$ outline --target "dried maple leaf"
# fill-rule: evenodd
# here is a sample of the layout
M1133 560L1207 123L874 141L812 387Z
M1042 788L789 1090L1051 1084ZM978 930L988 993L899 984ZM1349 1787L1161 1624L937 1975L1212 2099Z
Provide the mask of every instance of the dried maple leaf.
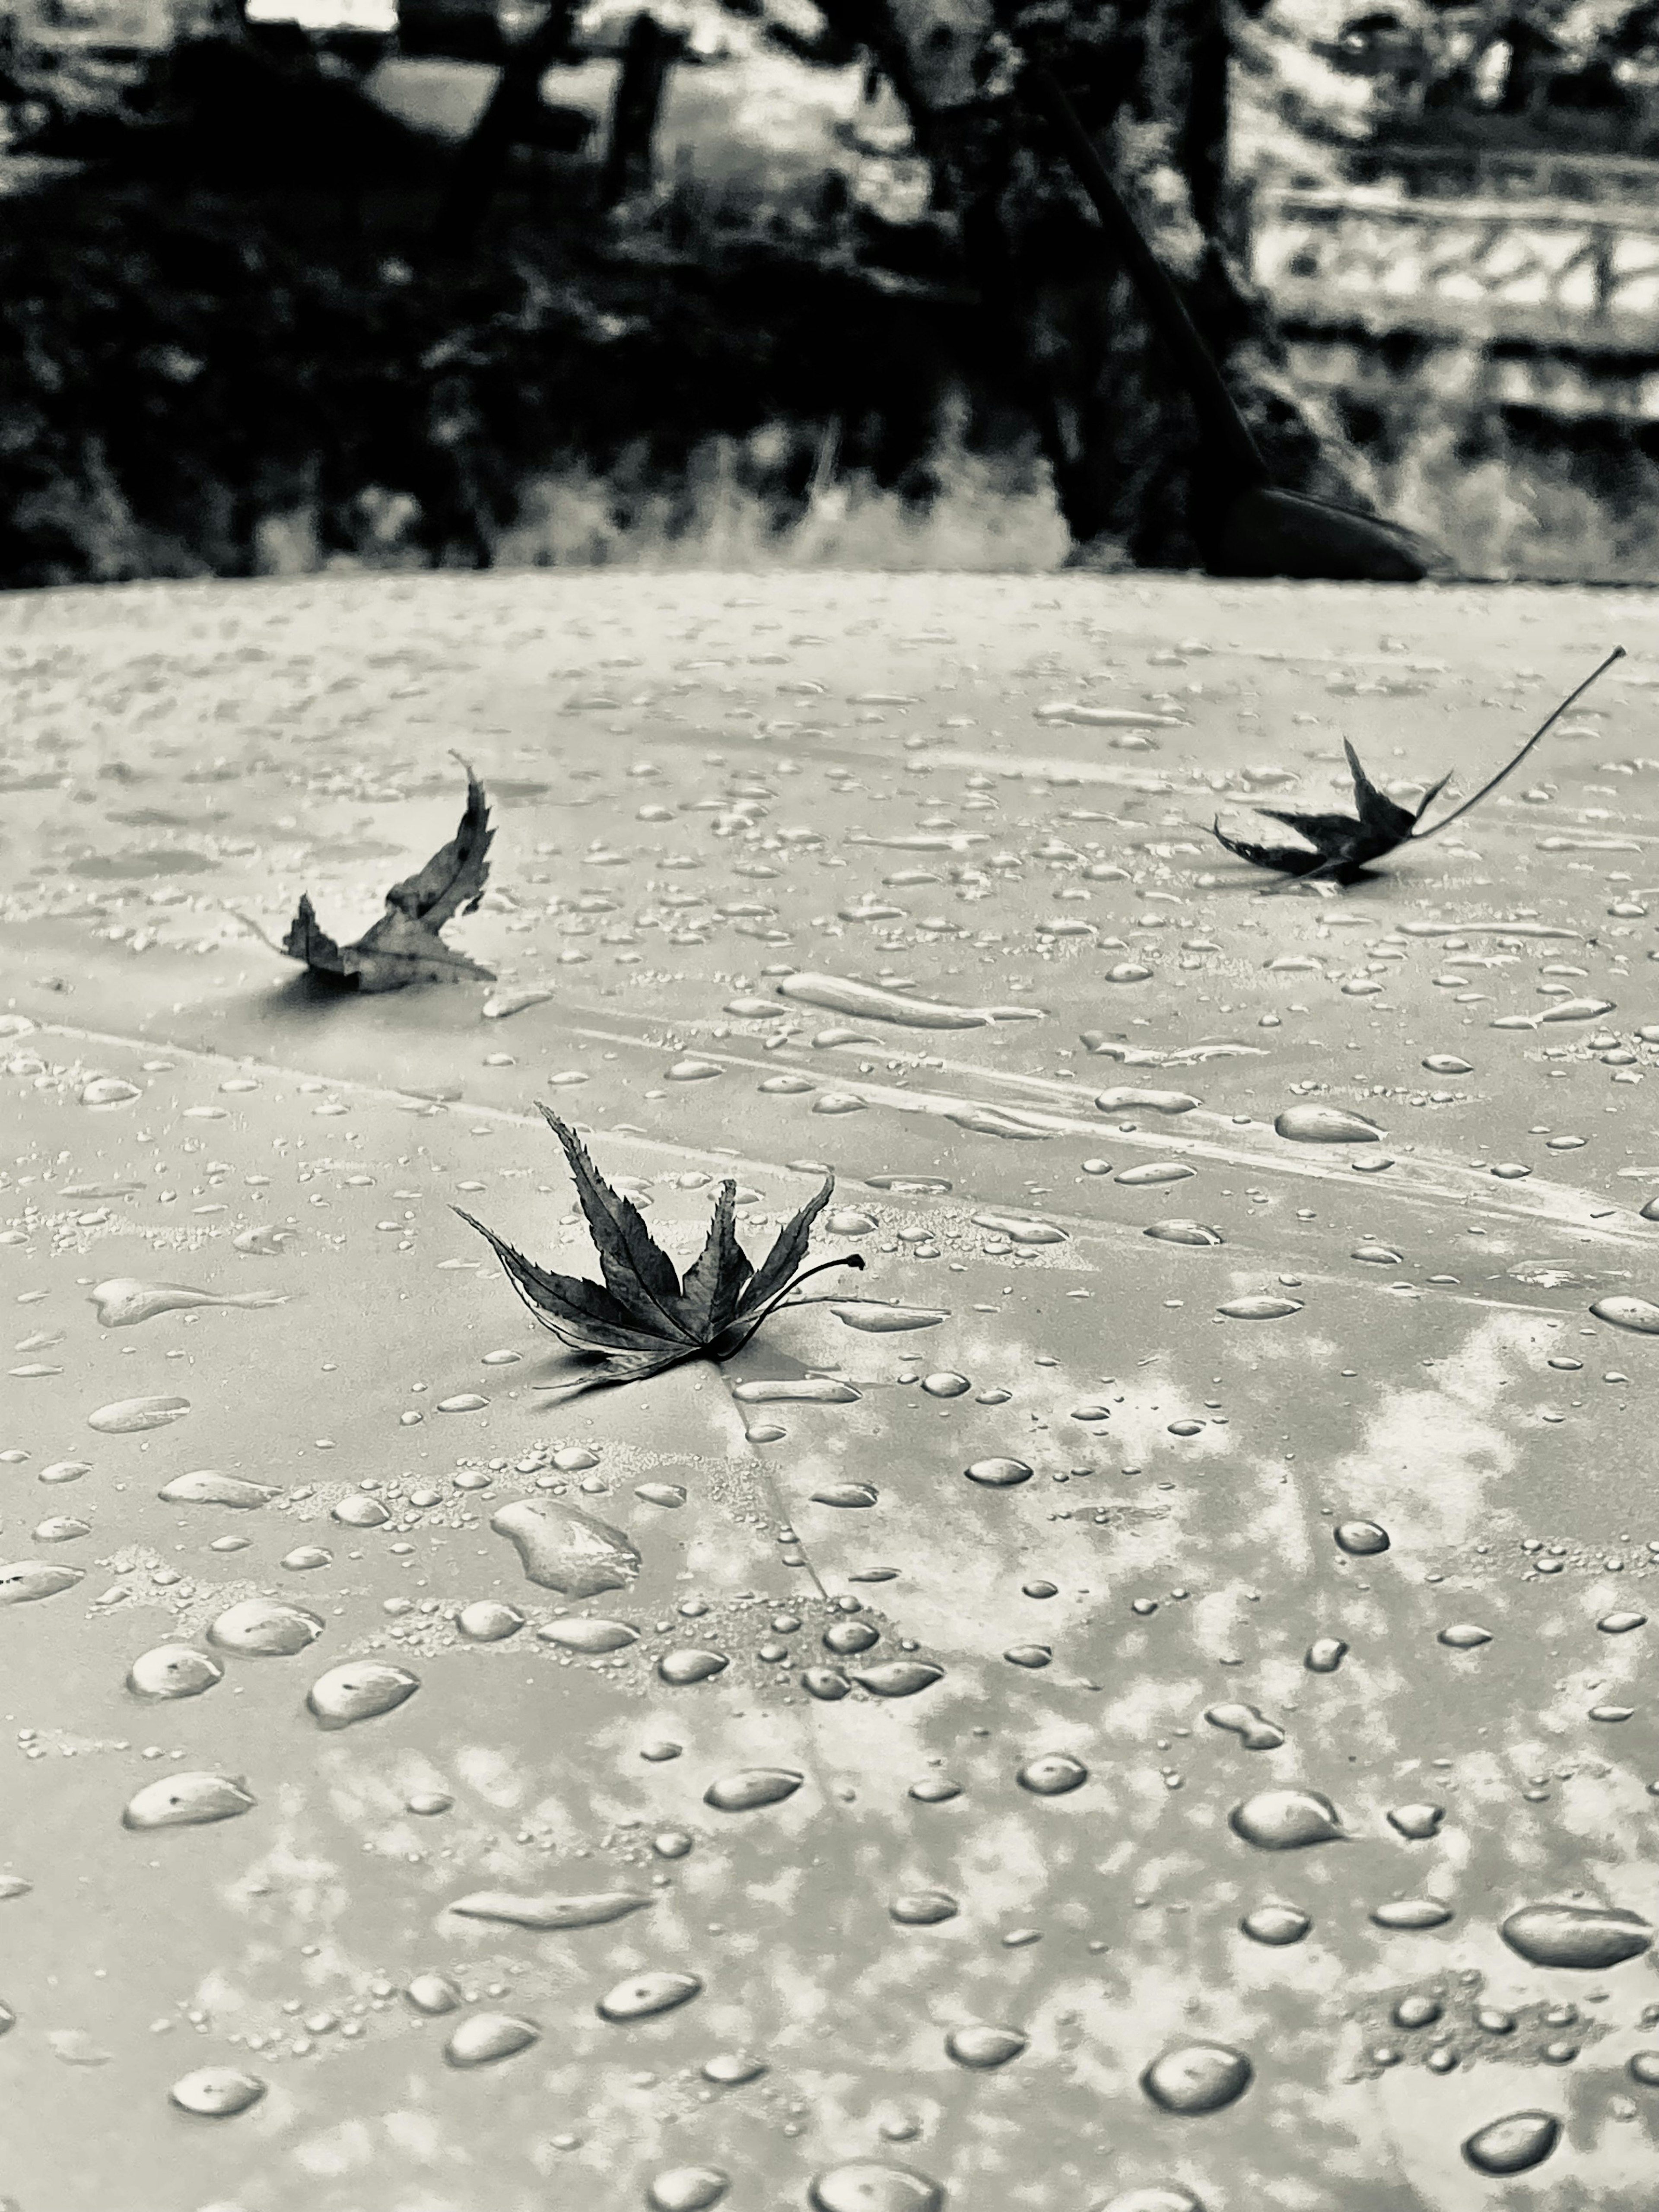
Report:
M1367 776L1351 742L1343 742L1352 778L1356 812L1350 814L1311 812L1260 805L1255 811L1298 832L1304 845L1267 845L1234 838L1221 830L1218 817L1212 832L1225 848L1253 865L1274 869L1292 879L1352 882L1371 864L1402 844L1437 834L1474 806L1513 770L1553 726L1613 662L1624 656L1624 647L1616 647L1577 689L1563 700L1515 755L1483 786L1440 821L1424 830L1418 826L1425 810L1450 779L1450 771L1431 787L1414 808L1406 808L1389 798Z
M802 1270L812 1225L832 1194L834 1176L786 1224L757 1270L734 1234L736 1183L722 1182L703 1249L682 1280L668 1256L656 1245L635 1206L605 1183L577 1134L544 1104L540 1109L564 1150L605 1278L603 1285L546 1270L527 1259L463 1209L453 1209L491 1244L514 1286L540 1322L573 1349L593 1355L597 1367L562 1393L639 1380L695 1358L730 1358L808 1277L835 1267L864 1267L857 1253Z
M466 805L454 837L429 859L417 873L394 885L386 894L386 912L358 941L343 948L319 927L308 894L304 894L280 950L314 972L368 994L392 991L419 981L495 980L491 972L444 944L439 932L455 915L476 909L488 878L488 851L493 837L483 788L465 763L468 775Z

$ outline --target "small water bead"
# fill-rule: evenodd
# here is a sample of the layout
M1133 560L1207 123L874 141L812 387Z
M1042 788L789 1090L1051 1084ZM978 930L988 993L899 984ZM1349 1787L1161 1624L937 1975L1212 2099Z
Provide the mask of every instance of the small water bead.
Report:
M1436 1899L1415 1899L1388 1902L1373 1909L1369 1917L1376 1926L1392 1930L1423 1931L1445 1924L1454 1917L1452 1909Z
M1229 1816L1229 1826L1241 1839L1263 1850L1280 1850L1297 1849L1346 1838L1342 1817L1330 1800L1319 1792L1292 1788L1262 1791L1235 1806Z
M631 1977L617 1984L597 2002L598 2016L615 2025L659 2015L690 2002L700 1995L704 1985L697 1976L686 1972L653 1972Z
M730 2185L730 2176L720 2170L705 2166L678 2166L660 2172L652 2179L647 2188L646 2203L651 2212L706 2212L724 2199Z
M875 1486L869 1482L848 1482L825 1485L810 1494L813 1502L835 1508L849 1509L872 1508L878 1504L879 1493Z
M208 1641L218 1648L240 1656L289 1656L303 1650L323 1632L323 1619L302 1608L265 1599L250 1599L234 1605L216 1617L207 1630Z
M809 2202L815 2212L943 2212L946 2196L939 2185L914 2170L860 2160L825 2171L812 2178L809 2189Z
M1023 2033L1004 2026L971 2025L951 2031L945 2039L945 2053L956 2063L971 2069L989 2071L1012 2061L1026 2050L1029 2039Z
M471 2015L453 2030L443 2047L446 2062L457 2069L468 2069L498 2063L519 2053L540 2039L541 2031L537 2024L522 2017L488 2010Z
M210 1771L177 1773L148 1784L137 1792L124 1809L121 1823L129 1830L147 1831L165 1827L210 1824L245 1814L257 1803L242 1778Z
M1388 1821L1401 1836L1412 1840L1423 1840L1434 1837L1444 1816L1444 1808L1432 1803L1413 1802L1389 1809L1386 1815Z
M1589 1971L1604 1970L1648 1952L1653 1940L1653 1927L1634 1913L1619 1909L1568 1905L1539 1905L1520 1908L1500 1923L1498 1933L1510 1949L1533 1965Z
M324 1674L312 1686L307 1696L307 1705L321 1725L336 1729L387 1715L406 1702L420 1687L419 1679L407 1670L380 1662L362 1660L348 1662Z
M1629 1632L1645 1625L1647 1615L1635 1610L1615 1610L1601 1617L1595 1624L1598 1629L1604 1633L1617 1635Z
M1221 1232L1212 1226L1190 1219L1176 1218L1148 1224L1142 1231L1148 1239L1191 1247L1212 1247L1222 1245L1225 1241Z
M186 1645L174 1644L156 1647L141 1655L132 1663L126 1679L127 1688L136 1695L159 1700L175 1700L200 1695L216 1686L223 1677L223 1668L210 1656Z
M1089 1779L1089 1770L1084 1763L1070 1754L1057 1753L1039 1755L1023 1764L1017 1771L1015 1778L1019 1786L1030 1793L1044 1797L1066 1794L1079 1788Z
M1058 1595L1057 1585L1046 1580L1034 1580L1022 1585L1022 1595L1035 1600L1045 1600Z
M933 1398L949 1401L966 1394L971 1388L970 1379L954 1371L941 1370L923 1376L921 1387L924 1393Z
M1472 1065L1456 1054L1431 1054L1420 1063L1425 1070L1437 1074L1451 1075L1467 1074L1473 1072Z
M1378 1142L1382 1133L1377 1126L1346 1110L1318 1105L1298 1105L1283 1110L1275 1117L1273 1127L1278 1136L1291 1141L1326 1144Z
M1474 1623L1454 1623L1437 1632L1437 1641L1448 1648L1458 1650L1473 1650L1492 1642L1492 1632Z
M725 1671L730 1662L726 1656L702 1647L676 1647L661 1655L656 1670L659 1679L671 1686L684 1686L709 1680Z
M1240 1703L1222 1703L1206 1710L1204 1718L1210 1725L1238 1736L1244 1749L1251 1751L1269 1751L1280 1747L1286 1740L1284 1730L1261 1715L1255 1706Z
M682 1755L683 1747L672 1740L658 1738L641 1747L640 1756L649 1763L666 1763Z
M1539 2165L1550 2156L1560 2139L1561 2124L1555 2117L1534 2110L1512 2114L1487 2124L1468 2137L1461 2147L1466 2162L1478 2172L1495 2177L1523 2172Z
M1627 2063L1627 2071L1632 2079L1645 2087L1659 2088L1659 2049L1647 2049L1633 2053Z
M703 1802L714 1809L732 1813L750 1811L779 1803L793 1795L805 1779L800 1772L777 1768L758 1768L740 1771L715 1780L706 1790Z
M1033 1469L1023 1461L1009 1457L993 1457L974 1462L964 1469L966 1479L983 1487L1012 1487L1031 1480Z
M332 1563L332 1554L322 1547L313 1546L300 1546L285 1553L278 1564L284 1569L292 1571L307 1571L326 1566Z
M1219 1305L1216 1310L1221 1316L1235 1319L1260 1321L1286 1317L1302 1310L1304 1302L1270 1294L1254 1294L1239 1297Z
M1297 1907L1271 1902L1252 1909L1243 1916L1239 1923L1242 1932L1253 1941L1270 1947L1281 1948L1300 1942L1310 1932L1313 1924L1310 1915Z
M1395 2026L1413 2031L1432 2024L1442 2017L1443 2007L1438 1997L1420 1994L1412 1994L1400 2000L1393 2008L1391 2017Z
M252 2107L266 2094L267 2084L257 2077L236 2069L226 2067L208 2067L188 2073L173 2084L168 2093L170 2101L181 2110L204 2118L231 2118Z
M1234 2048L1216 2043L1196 2042L1171 2047L1152 2062L1140 2075L1140 2086L1149 2100L1166 2112L1189 2116L1206 2114L1223 2109L1243 2095L1254 2078L1250 2059Z
M1192 1177L1197 1171L1183 1164L1174 1162L1162 1162L1140 1164L1119 1170L1114 1179L1121 1186L1131 1188L1158 1187Z
M1380 1524L1367 1521L1350 1521L1337 1524L1333 1532L1334 1540L1340 1549L1352 1556L1364 1557L1377 1555L1389 1549L1391 1540L1388 1533Z
M947 1893L937 1889L901 1893L890 1903L889 1912L894 1921L902 1925L929 1926L939 1924L957 1916L960 1910L957 1901Z
M1304 1662L1306 1671L1317 1674L1334 1674L1350 1650L1346 1643L1337 1638L1321 1638L1314 1640L1308 1648Z

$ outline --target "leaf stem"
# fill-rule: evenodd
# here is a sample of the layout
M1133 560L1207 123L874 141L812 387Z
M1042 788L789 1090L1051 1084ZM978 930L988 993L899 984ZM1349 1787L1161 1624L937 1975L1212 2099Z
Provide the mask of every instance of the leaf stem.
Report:
M1511 773L1559 719L1565 713L1602 673L1618 659L1625 656L1626 648L1620 645L1557 707L1510 761L1483 786L1429 830L1415 830L1405 842L1419 842L1441 831L1468 811Z
M741 1337L714 1356L722 1360L732 1357L744 1346L767 1319L787 1300L802 1282L818 1273L840 1267L851 1267L862 1270L866 1263L861 1255L854 1253L836 1259L823 1261L805 1271L782 1287L754 1317ZM799 1303L820 1302L803 1300Z

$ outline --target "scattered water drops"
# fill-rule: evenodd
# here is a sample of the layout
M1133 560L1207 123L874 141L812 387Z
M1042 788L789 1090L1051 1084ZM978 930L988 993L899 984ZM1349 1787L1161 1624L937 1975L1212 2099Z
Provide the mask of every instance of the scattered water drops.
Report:
M342 1727L381 1717L398 1709L420 1688L419 1678L404 1669L380 1662L356 1659L325 1672L311 1686L306 1701L313 1716L325 1726Z
M1653 1942L1654 1929L1635 1913L1614 1908L1547 1904L1522 1907L1501 1923L1498 1932L1510 1948L1533 1965L1590 1971L1604 1970L1646 1953Z
M1195 2042L1170 2047L1152 2062L1140 2075L1140 2085L1146 2096L1164 2111L1183 2115L1202 2115L1218 2111L1236 2101L1248 2088L1254 2075L1251 2062L1242 2051L1218 2043Z
M123 1825L130 1830L146 1831L166 1827L210 1824L245 1814L257 1802L241 1778L207 1771L174 1773L141 1788L128 1802L122 1815Z
M136 1695L159 1700L174 1700L197 1696L212 1688L222 1679L224 1668L209 1655L187 1645L168 1644L146 1651L133 1662L127 1676L127 1687Z
M534 2022L521 2017L495 2011L483 2011L471 2014L455 2027L444 2045L444 2057L450 2066L465 2070L491 2064L514 2056L539 2040L541 2031Z
M267 2085L256 2076L234 2068L216 2066L199 2069L181 2077L173 2084L168 2093L171 2102L183 2111L205 2118L231 2118L250 2108L266 2094Z
M1297 1849L1346 1838L1342 1817L1330 1800L1317 1791L1287 1787L1258 1793L1233 1808L1228 1823L1238 1838L1259 1848L1275 1850Z
M1311 1917L1299 1908L1279 1903L1268 1903L1251 1909L1242 1917L1239 1923L1242 1932L1256 1942L1279 1948L1304 1941L1312 1927Z
M1512 2114L1487 2124L1468 2137L1462 2146L1463 2158L1476 2171L1494 2177L1523 2172L1539 2165L1550 2156L1560 2139L1561 2124L1554 2116L1540 2112L1528 2111Z
M703 1984L697 1976L685 1972L659 1971L635 1975L618 1983L599 2001L596 2009L601 2018L617 2025L655 2016L678 2008L701 1995Z

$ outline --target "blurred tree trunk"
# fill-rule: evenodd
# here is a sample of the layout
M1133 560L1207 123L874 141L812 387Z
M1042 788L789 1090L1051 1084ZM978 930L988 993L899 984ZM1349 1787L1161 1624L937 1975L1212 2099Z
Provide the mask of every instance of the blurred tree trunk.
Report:
M510 49L491 95L468 137L457 150L435 234L439 246L453 251L464 248L477 231L498 189L514 146L531 135L539 105L542 77L568 52L578 0L552 0L544 18Z
M632 194L649 189L653 175L653 143L670 71L684 43L683 33L663 27L648 11L634 17L625 43L612 106L609 138L599 184L599 204L611 208Z
M1193 410L1045 124L1018 92L1022 58L1048 65L1073 102L1217 359L1279 485L1370 509L1369 471L1327 409L1293 390L1272 309L1241 266L1243 202L1226 168L1231 0L1078 0L1063 12L1049 0L822 0L832 24L872 52L904 106L934 180L935 204L954 218L967 270L997 321L1006 359L1039 424L1078 562L1109 558L1120 546L1140 566L1199 566L1201 543L1232 489L1214 453L1202 449Z

